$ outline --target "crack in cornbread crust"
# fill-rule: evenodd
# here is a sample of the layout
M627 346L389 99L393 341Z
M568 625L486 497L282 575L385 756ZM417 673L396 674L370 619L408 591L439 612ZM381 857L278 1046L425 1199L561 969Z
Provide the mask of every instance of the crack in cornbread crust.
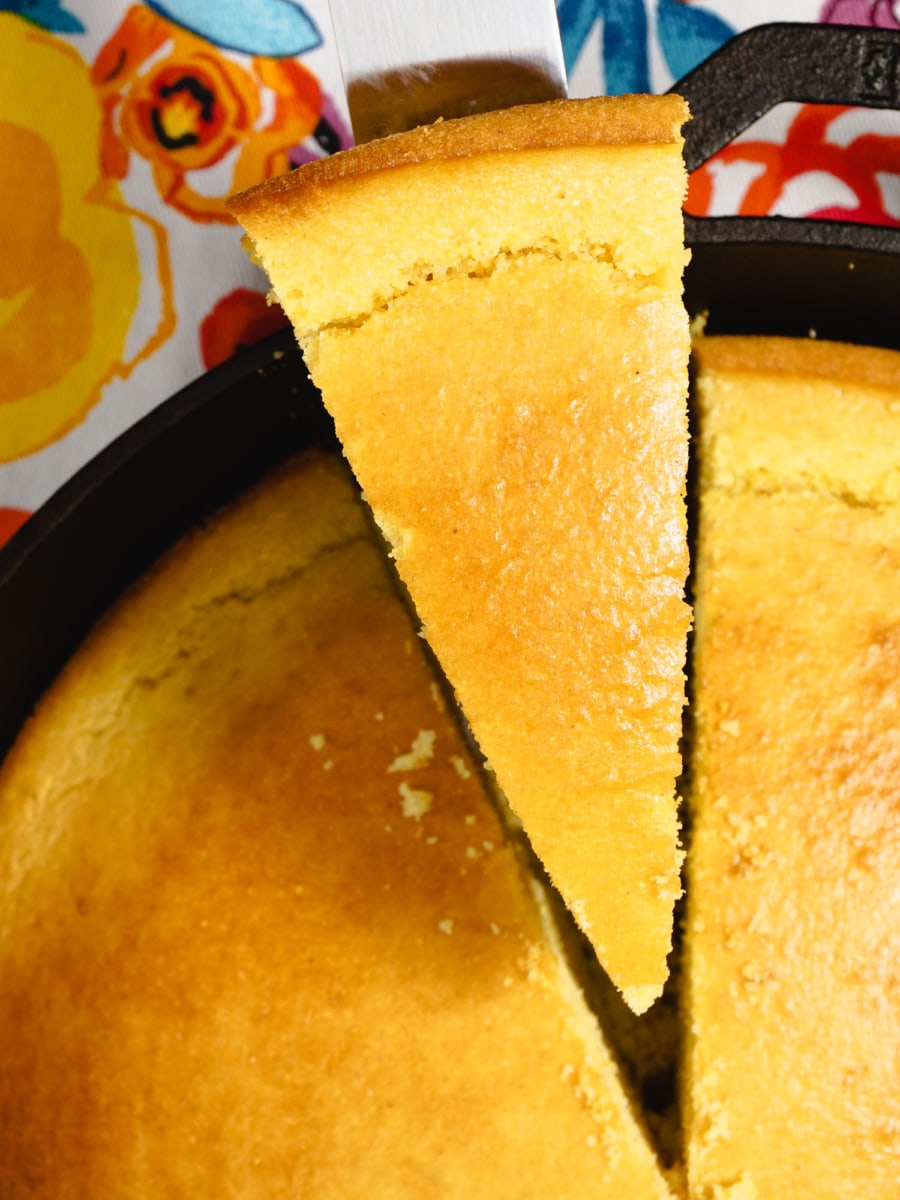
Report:
M900 1169L900 1095L894 1049L900 1036L900 913L894 881L900 869L900 505L896 485L900 422L900 355L892 351L784 339L702 338L696 343L701 499L695 597L693 834L689 852L684 1095L691 1195L879 1198L894 1193Z
M515 250L502 248L490 261L479 262L469 260L447 265L417 264L404 272L408 277L406 285L389 296L380 298L370 311L325 323L314 334L300 337L300 343L305 352L314 353L317 336L334 330L361 328L376 312L387 312L393 304L415 288L426 286L436 287L455 279L485 279L519 261L527 260L545 263L550 266L577 261L608 265L614 270L622 270L613 246L585 241L565 248L548 237L533 245ZM628 279L635 287L648 289L648 296L654 292L661 295L665 292L665 276L662 271L646 275L632 274ZM272 293L271 300L277 303L277 297Z

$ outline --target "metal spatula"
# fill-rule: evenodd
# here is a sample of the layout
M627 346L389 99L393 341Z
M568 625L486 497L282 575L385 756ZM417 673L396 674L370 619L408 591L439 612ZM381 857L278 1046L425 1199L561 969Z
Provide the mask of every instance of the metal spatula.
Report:
M567 90L562 47L554 0L377 0L330 0L337 44L355 139L362 142L436 120L525 103L565 97Z

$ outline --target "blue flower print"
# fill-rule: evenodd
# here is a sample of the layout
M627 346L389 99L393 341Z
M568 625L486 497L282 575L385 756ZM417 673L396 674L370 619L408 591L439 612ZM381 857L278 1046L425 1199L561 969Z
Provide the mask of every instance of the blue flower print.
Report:
M84 25L75 15L62 8L59 0L0 0L0 11L16 13L36 25L48 31L59 33L84 33Z
M258 56L273 57L295 57L316 48L322 41L318 28L303 8L292 0L217 0L216 4L204 0L148 0L148 6L167 18L220 47Z
M649 39L652 31L657 38L666 64L674 79L680 78L730 38L735 31L716 15L683 0L617 0L558 0L557 8L567 69L572 71L595 25L602 21L602 67L605 90L608 94L651 91Z

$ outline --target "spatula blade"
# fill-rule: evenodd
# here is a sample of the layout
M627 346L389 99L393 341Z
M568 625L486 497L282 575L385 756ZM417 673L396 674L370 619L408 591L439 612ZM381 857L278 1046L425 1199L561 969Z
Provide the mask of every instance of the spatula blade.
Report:
M452 117L566 96L567 88L561 41L554 0L379 0L378 5L361 0L331 0L332 15L355 140L360 142L427 123L439 117Z

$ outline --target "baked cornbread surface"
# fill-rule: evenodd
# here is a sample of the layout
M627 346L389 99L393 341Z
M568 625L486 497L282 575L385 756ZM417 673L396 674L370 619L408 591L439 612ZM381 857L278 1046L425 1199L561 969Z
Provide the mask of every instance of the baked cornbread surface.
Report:
M682 596L688 563L684 495L688 440L686 417L688 326L681 300L684 102L671 96L559 102L448 122L357 148L234 198L231 203L293 324L353 469L388 541L423 627L497 780L556 885L631 1007L642 1012L660 993L665 982L680 864L676 800L688 611Z
M173 551L100 625L45 698L0 771L0 1196L37 1198L280 1197L667 1197L667 1189L634 1120L599 1032L556 949L542 900L488 801L477 768L442 700L346 468L336 460L313 455L283 469Z
M688 858L687 989L683 998L686 1045L684 1084L687 1164L692 1196L760 1200L772 1197L880 1199L900 1193L900 696L900 353L800 340L707 338L696 344L701 503L695 586L696 645L693 666L692 838Z

